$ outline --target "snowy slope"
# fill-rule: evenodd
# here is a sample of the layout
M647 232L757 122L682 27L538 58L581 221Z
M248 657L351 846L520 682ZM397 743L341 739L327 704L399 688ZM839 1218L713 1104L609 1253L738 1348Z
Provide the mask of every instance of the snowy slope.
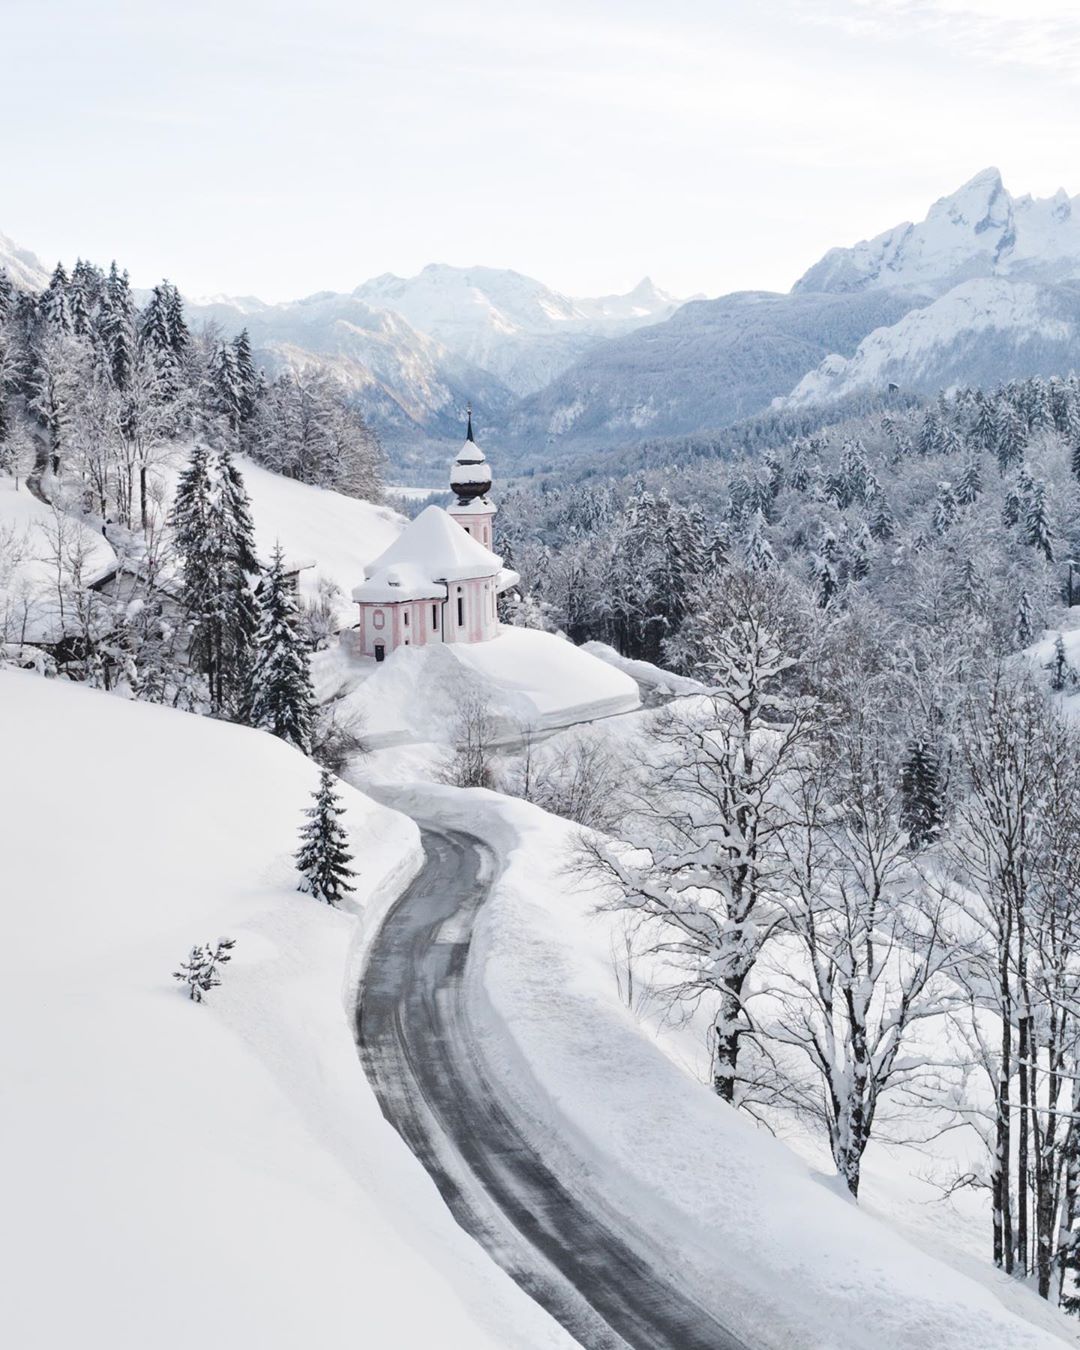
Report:
M374 308L391 310L471 363L492 372L517 394L526 394L542 387L601 337L609 336L669 317L681 302L659 290L647 277L628 294L585 299L571 298L513 270L482 267L462 268L432 263L411 279L385 274L362 284L352 294Z
M314 566L300 573L301 596L314 600L321 579L334 583L341 592L334 609L341 623L355 623L356 611L350 599L352 588L362 580L364 565L384 551L398 535L406 522L397 512L323 488L307 485L277 474L242 456L238 461L250 499L259 556L268 559L276 542L280 542L289 560L313 562Z
M298 818L317 775L311 762L268 735L23 674L0 671L0 738L8 763L20 766L0 783L4 838L2 930L7 962L0 997L5 1028L0 1077L0 1146L8 1163L0 1225L5 1294L0 1303L0 1343L23 1350L53 1350L75 1344L121 1350L258 1347L263 1350L444 1347L468 1350L568 1346L567 1338L455 1227L433 1185L383 1118L357 1061L348 1008L363 945L354 912L335 912L296 892L290 856ZM348 825L361 870L356 901L372 924L417 863L418 835L412 823L345 787ZM204 1006L190 1004L169 975L191 944L226 935L237 939L234 962Z
M312 668L320 698L341 697L343 710L362 719L365 741L372 747L426 742L449 743L455 734L455 719L468 698L478 694L486 703L500 738L518 737L526 730L539 731L596 718L615 716L639 706L639 688L631 677L558 636L524 628L501 626L497 638L479 644L434 644L423 647L400 647L381 663L351 654L347 641L315 656Z
M473 997L478 1024L490 1028L484 1043L521 1126L547 1157L562 1140L564 1179L680 1253L680 1267L689 1288L752 1346L822 1350L1051 1350L1073 1336L1071 1322L987 1266L981 1282L924 1253L856 1205L751 1121L722 1105L704 1085L663 1052L652 1030L631 1016L618 996L611 962L620 942L618 926L594 911L595 896L568 882L564 865L574 828L528 805L486 793L415 787L402 790L398 800L431 819L477 832L498 851L502 865L491 899L481 911L472 942Z
M1062 188L1052 198L1013 197L1006 189L997 168L987 168L950 195L937 201L920 224L906 222L849 248L833 248L794 285L795 292L847 292L878 287L914 287L936 295L972 277L1003 276L1032 281L1053 282L1080 279L1080 197L1070 199Z
M81 571L81 583L87 587L110 573L116 565L117 557L105 537L75 516L56 512L29 492L23 480L16 491L15 479L0 473L0 641L42 641L57 636L63 626L57 571L58 559L65 589L74 582L73 567Z
M803 377L788 398L777 400L780 405L827 402L859 390L883 389L890 383L929 394L955 383L991 385L1002 379L1066 373L1080 366L1080 284L1044 285L992 277L961 283L924 308L912 310L896 324L870 332L850 357L832 353L820 366Z
M43 289L49 282L49 273L37 257L27 249L21 247L6 235L0 233L0 271L6 271L11 280L18 286L33 290Z
M629 444L644 437L676 435L725 426L763 410L833 351L851 356L860 340L876 327L893 323L925 299L908 292L875 291L856 295L782 295L764 292L741 292L718 299L689 302L667 320L597 345L543 390L515 405L499 435L524 458L536 454Z

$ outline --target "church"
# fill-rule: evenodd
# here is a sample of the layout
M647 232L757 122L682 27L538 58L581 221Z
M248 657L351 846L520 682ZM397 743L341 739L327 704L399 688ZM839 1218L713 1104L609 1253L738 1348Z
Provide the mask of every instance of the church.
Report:
M450 486L456 498L447 510L430 505L409 524L391 546L365 568L365 578L351 593L359 608L359 622L355 651L380 662L400 646L423 646L433 643L481 643L498 635L497 596L520 580L491 549L496 507L489 497L492 481L490 466L474 439L470 409L464 447L451 467Z

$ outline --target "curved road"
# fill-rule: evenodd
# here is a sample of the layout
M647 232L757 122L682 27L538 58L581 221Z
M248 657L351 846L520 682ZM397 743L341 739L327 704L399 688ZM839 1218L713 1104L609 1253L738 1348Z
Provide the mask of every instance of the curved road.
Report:
M687 1293L644 1233L631 1231L596 1198L592 1203L566 1187L549 1164L523 1138L499 1100L470 1027L464 983L473 919L487 895L494 859L480 840L460 832L424 831L425 867L385 920L373 944L357 1003L357 1033L362 1061L385 1114L434 1179L458 1223L481 1242L501 1266L588 1350L748 1350Z

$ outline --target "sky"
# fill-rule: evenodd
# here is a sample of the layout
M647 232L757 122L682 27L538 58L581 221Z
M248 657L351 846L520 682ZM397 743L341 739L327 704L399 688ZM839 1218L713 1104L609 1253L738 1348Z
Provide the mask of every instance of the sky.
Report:
M126 266L139 286L168 276L189 296L256 295L271 301L354 286L380 272L410 275L429 262L516 268L571 295L624 291L646 275L678 296L753 288L784 290L825 251L924 215L929 204L993 164L1014 193L1080 192L1080 5L1068 0L810 0L184 0L1 0L3 78L0 82L0 229L51 265L80 255Z

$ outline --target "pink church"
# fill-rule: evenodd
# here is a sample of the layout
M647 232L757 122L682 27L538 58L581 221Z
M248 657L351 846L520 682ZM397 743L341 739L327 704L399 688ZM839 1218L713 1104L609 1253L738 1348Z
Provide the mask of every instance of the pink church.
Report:
M470 410L465 445L451 468L450 483L457 499L447 510L431 505L412 521L390 547L365 568L365 580L351 592L359 608L358 653L381 661L400 646L421 646L436 642L484 642L498 636L497 595L518 583L518 574L502 566L502 559L491 551L496 507L487 495L492 485L490 468L473 435Z

